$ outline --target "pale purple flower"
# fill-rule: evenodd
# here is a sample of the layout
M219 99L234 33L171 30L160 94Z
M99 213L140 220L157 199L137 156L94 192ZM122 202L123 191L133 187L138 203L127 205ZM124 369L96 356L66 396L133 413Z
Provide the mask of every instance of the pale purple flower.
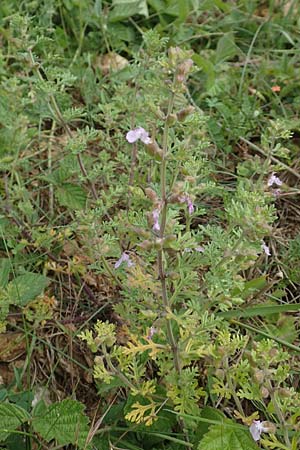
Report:
M189 195L184 195L180 197L179 200L180 203L187 203L188 209L188 211L190 215L193 214L194 210L194 206L192 201Z
M160 213L160 209L157 208L152 211L152 215L154 223L153 226L153 230L158 231L160 231L159 217Z
M157 329L153 326L151 326L148 334L147 339L150 340L152 339L153 335L157 333Z
M273 172L269 178L267 183L268 187L270 187L274 185L279 186L281 186L283 184L281 180L276 176L274 172Z
M264 252L267 256L271 256L271 253L269 247L264 243L266 242L262 241L261 247Z
M262 422L259 420L254 420L249 429L250 432L254 440L254 441L258 441L260 438L261 433L269 431L269 428L264 426L264 422Z
M187 201L188 209L190 215L193 214L194 210L194 206L191 199L189 198L191 197L187 197Z
M204 247L200 246L196 247L193 249L189 247L184 248L184 253L192 253L194 251L202 253L204 252Z
M128 267L132 267L134 264L134 262L132 261L127 253L123 252L121 256L118 261L114 264L115 269L119 268L121 264L125 262L126 263Z
M126 135L126 139L129 143L133 143L139 140L140 140L145 144L149 144L152 142L147 131L143 128L142 127L138 127L134 129L129 131Z
M281 193L280 189L274 189L272 192L275 198L278 198L279 197Z

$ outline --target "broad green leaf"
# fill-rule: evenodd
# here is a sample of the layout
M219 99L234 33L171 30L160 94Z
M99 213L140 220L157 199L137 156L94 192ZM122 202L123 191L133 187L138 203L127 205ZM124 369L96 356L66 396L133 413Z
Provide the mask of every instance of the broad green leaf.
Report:
M203 408L201 412L200 416L202 419L206 419L214 421L222 422L225 418L225 416L221 411L216 409L212 407L206 406L208 407ZM197 428L196 435L198 440L199 440L208 432L211 425L209 422L199 422L197 426Z
M135 15L141 15L147 18L148 16L148 9L146 0L113 0L113 8L109 15L109 22L117 22L126 19Z
M258 447L247 429L243 430L242 428L229 427L225 425L219 424L221 425L212 425L199 444L198 450L257 450Z
M21 275L17 277L8 284L7 289L7 295L10 303L21 306L24 306L28 303L33 300L42 293L49 283L49 279L41 274L33 273L28 272L28 273Z
M0 403L0 440L2 441L21 425L30 418L29 414L24 410L18 406L13 404L7 403Z
M8 258L1 258L0 261L0 286L2 287L6 287L7 284L9 279L10 267L10 262Z
M58 403L54 403L48 407L46 413L41 416L34 417L32 422L34 430L38 433L48 442L54 439L60 445L65 445L70 444L77 445L80 449L85 447L85 445L89 430L87 417L84 413L84 405L77 401L69 399L67 399Z
M191 6L189 1L187 0L177 0L175 1L174 0L167 2L169 3L168 7L161 10L160 12L163 13L173 16L178 17L178 20L176 20L176 23L183 23L191 10Z
M238 54L239 50L235 43L234 38L234 33L230 32L221 37L219 41L218 41L215 58L215 63L217 64L224 61L232 58Z
M165 0L148 0L148 4L157 12L159 13L163 13L166 9L167 5Z
M209 60L197 54L194 54L192 58L195 63L198 67L202 69L207 76L207 86L208 88L212 87L215 81L215 68L213 63Z
M230 12L231 8L228 4L221 0L192 0L194 8L196 8L196 3L198 8L201 8L201 10L209 10L214 8L215 7L219 8L221 11L226 12Z
M80 186L69 183L65 183L57 187L55 193L59 203L63 206L65 206L70 209L80 210L85 208L87 198L86 193Z

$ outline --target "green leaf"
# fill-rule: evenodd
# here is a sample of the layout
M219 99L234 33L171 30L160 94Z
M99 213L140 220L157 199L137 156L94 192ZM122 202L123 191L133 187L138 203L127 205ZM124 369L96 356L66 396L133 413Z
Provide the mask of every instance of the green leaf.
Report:
M224 61L232 58L238 54L239 50L235 43L234 38L234 33L230 32L221 37L219 41L218 41L215 58L215 63L217 64Z
M194 54L192 58L196 65L203 70L207 77L207 88L211 88L213 85L215 81L215 75L216 77L215 71L215 67L213 63L209 60L197 54Z
M234 318L242 318L260 316L262 317L275 314L287 312L298 311L300 310L300 303L294 304L272 305L259 305L242 309L236 309L228 311L217 313L217 317L222 317L227 319Z
M80 210L85 208L87 198L86 193L80 186L69 183L65 183L59 186L58 185L55 193L58 201L61 205L71 209Z
M0 440L2 441L7 438L10 434L26 421L30 418L29 414L24 410L16 405L8 403L2 403L0 406Z
M48 442L54 438L58 445L63 445L72 444L76 445L80 448L85 448L85 445L89 430L87 417L84 413L84 406L79 402L74 400L66 399L61 402L50 405L44 415L34 417L32 422L34 430L38 433Z
M1 258L0 261L0 286L2 287L6 287L7 284L9 279L10 267L10 262L8 258Z
M10 303L17 305L24 306L28 303L33 300L42 293L49 283L49 279L43 275L34 273L28 273L21 275L17 277L8 284L7 289L7 293Z
M258 448L255 442L247 429L229 427L224 424L211 426L208 432L204 436L200 443L199 442L198 450L257 450Z
M117 22L126 19L135 15L141 15L147 18L148 16L148 9L146 0L113 0L113 8L109 16L109 22Z
M216 409L208 406L202 409L200 417L208 420L207 422L199 422L198 426L197 427L196 436L199 441L209 430L209 426L210 428L211 424L209 424L209 420L214 421L221 422L225 419L225 416L221 411Z

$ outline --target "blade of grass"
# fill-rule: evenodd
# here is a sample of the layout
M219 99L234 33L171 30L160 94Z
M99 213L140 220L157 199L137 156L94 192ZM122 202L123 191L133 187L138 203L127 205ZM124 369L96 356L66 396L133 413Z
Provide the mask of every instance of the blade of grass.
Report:
M263 317L269 315L281 313L285 312L300 311L300 303L295 304L273 305L259 305L247 308L243 309L245 310L238 309L217 313L216 316L221 317L228 319L235 318L243 318L259 316Z
M231 322L240 326L250 331L252 331L258 334L274 341L281 344L290 349L300 353L300 347L290 343L269 333L247 324L245 324L237 320L232 320Z

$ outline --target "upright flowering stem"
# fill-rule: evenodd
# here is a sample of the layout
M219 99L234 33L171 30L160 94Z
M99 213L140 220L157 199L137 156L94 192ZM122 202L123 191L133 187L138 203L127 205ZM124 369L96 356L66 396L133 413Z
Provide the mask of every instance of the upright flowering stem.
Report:
M167 212L167 191L166 168L166 158L168 146L168 139L169 129L168 118L173 109L175 92L172 90L169 100L168 107L167 117L164 128L162 146L163 156L160 169L161 187L161 194L162 204L161 215L160 234L160 238L163 239L165 233ZM159 276L161 283L163 304L166 311L170 310L170 306L167 289L166 280L166 275L164 265L164 253L162 248L158 252L158 266ZM173 333L171 321L167 318L167 332L169 343L170 343L174 358L174 366L177 372L180 372L181 368L179 353L177 344Z

